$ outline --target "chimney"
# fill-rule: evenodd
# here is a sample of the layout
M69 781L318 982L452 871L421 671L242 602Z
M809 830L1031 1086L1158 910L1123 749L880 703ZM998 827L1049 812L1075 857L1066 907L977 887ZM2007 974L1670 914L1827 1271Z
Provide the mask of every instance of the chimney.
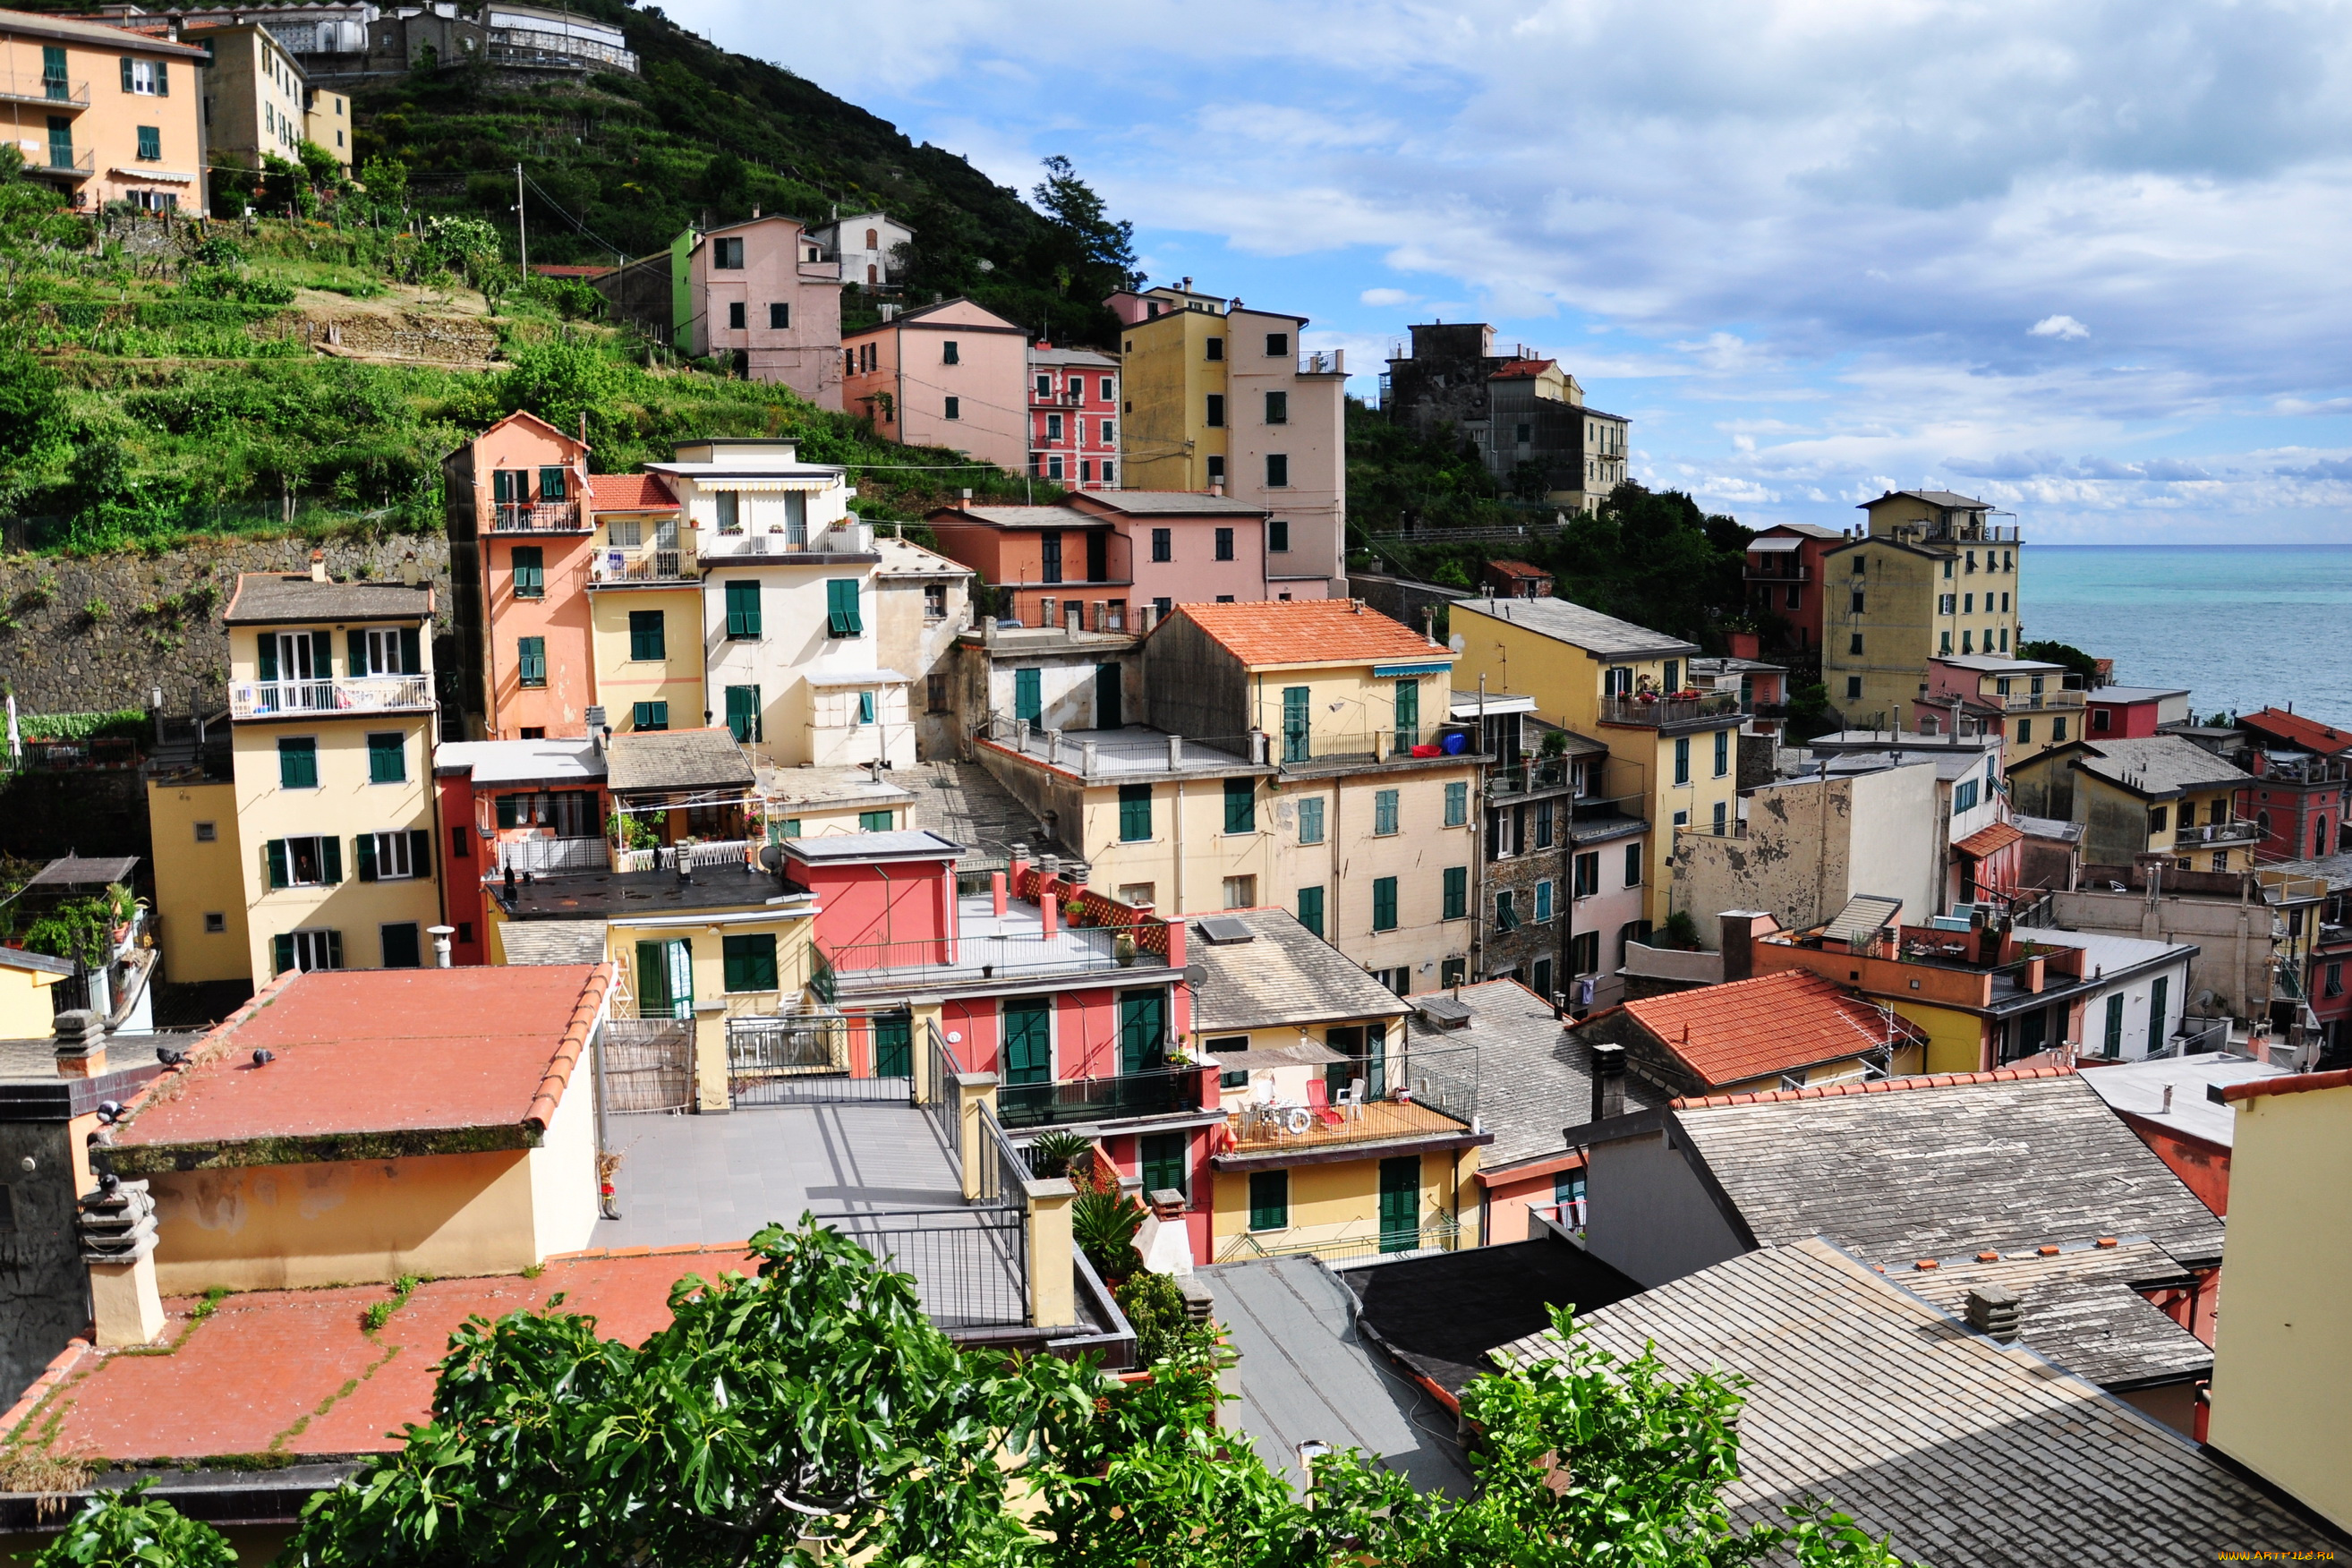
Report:
M1037 900L1040 912L1042 931L1045 936L1051 937L1057 934L1059 927L1058 919L1058 900L1056 894L1041 889Z
M446 924L427 927L428 934L432 936L436 967L446 969L453 967L452 944L456 928Z
M53 1021L57 1068L59 1078L97 1078L107 1072L107 1034L100 1016L92 1009L74 1009L57 1013Z
M2021 1318L2021 1298L2017 1292L1996 1284L1989 1284L1970 1289L1966 1300L1966 1317L1971 1330L2002 1343L2012 1343L2020 1337Z
M1592 1095L1590 1121L1597 1122L1622 1115L1625 1109L1624 1079L1625 1054L1623 1046L1602 1042L1591 1047L1591 1070Z
M961 490L957 504L958 510L969 510L973 495L971 489L966 488Z
M1743 910L1725 910L1719 914L1719 945L1722 957L1722 982L1727 983L1754 977L1753 942L1757 935L1773 929L1778 924L1769 914Z
M310 574L311 581L323 584L330 581L325 562L325 552L322 548L313 550L310 556Z
M1222 497L1224 493L1224 486L1223 479L1211 480L1209 493L1213 497Z
M2173 1110L2174 1085L2168 1083L2163 1088L2161 1102L2159 1110L2159 1114L2168 1114Z
M109 1173L100 1176L96 1190L79 1200L81 1258L89 1271L95 1345L113 1347L151 1344L162 1332L165 1324L152 1258L157 1240L154 1205L145 1181L123 1182Z
M991 872L992 913L1000 920L1007 914L1008 903L1007 877L1005 871Z
M1180 771L1183 765L1182 741L1181 736L1171 733L1167 737L1168 744L1168 764L1170 771Z

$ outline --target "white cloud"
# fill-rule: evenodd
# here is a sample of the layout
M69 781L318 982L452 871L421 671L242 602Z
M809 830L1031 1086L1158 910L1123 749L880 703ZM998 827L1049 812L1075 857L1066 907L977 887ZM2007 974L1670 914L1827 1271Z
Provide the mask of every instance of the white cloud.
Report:
M1358 296L1360 302L1365 305L1379 308L1399 307L1412 302L1415 297L1402 289L1382 287L1364 289Z
M2028 329L2029 335L2066 340L2086 339L2091 335L2088 328L2071 315L2054 314L2040 320Z

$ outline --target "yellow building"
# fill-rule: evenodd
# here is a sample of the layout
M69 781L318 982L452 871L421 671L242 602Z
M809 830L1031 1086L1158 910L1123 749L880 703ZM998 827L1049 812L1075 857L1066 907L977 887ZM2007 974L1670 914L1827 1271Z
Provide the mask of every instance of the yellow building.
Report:
M1955 656L2014 654L2020 619L2019 573L2023 549L2016 526L1992 523L1990 504L1948 492L1890 492L1863 507L1870 519L1864 536L1828 551L1822 557L1822 668L1830 702L1850 728L1903 729L1926 685L1928 660Z
M1463 645L1453 684L1465 690L1482 679L1488 693L1532 697L1537 717L1609 745L1599 795L1651 824L1646 865L1664 868L1681 833L1730 834L1736 818L1738 732L1743 721L1736 693L1698 693L1688 687L1689 662L1698 647L1561 599L1486 599L1456 601L1450 611L1452 630ZM1646 920L1654 928L1666 921L1673 886L1672 876L1653 871L1645 901Z
M2167 856L2176 869L2223 873L2253 869L2262 831L2257 824L2235 815L2239 792L2255 785L2255 778L2180 735L2159 735L2144 738L2079 742L2051 748L2010 769L2012 801L2019 814L2084 823L2084 860L2091 865L2130 866L2140 854Z
M701 569L694 544L682 534L677 500L657 475L591 475L590 480L594 523L588 575L595 697L614 731L700 728L709 704L705 677Z
M851 833L885 832L913 826L914 794L874 768L806 766L760 770L760 787L769 844L780 843L787 839Z
M89 21L6 9L0 12L0 66L9 88L0 95L0 119L23 156L26 176L63 189L77 207L92 212L121 200L152 210L203 211L206 132L201 117L201 81L208 56L202 48Z
M310 142L333 154L348 176L353 166L352 138L355 128L347 96L325 89L310 85L305 93L305 136Z
M1193 921L1185 952L1202 975L1193 986L1195 1051L1218 1064L1225 1122L1213 1152L1212 1257L1218 1262L1285 1253L1339 1255L1476 1244L1478 1150L1494 1137L1475 1128L1476 1049L1465 1040L1431 1047L1407 1032L1408 1005L1279 909L1257 909Z
M212 777L197 767L182 776L150 778L147 788L157 913L161 919L162 978L173 984L251 979L254 971L247 921L247 864L241 839L234 777Z
M411 968L425 963L429 928L444 921L431 752L437 713L429 658L434 605L429 584L332 582L316 559L310 574L243 574L225 615L230 647L229 689L236 836L250 973L257 986L288 969ZM150 796L169 805L163 834L194 833L179 816L196 808L160 790Z
M299 164L311 118L310 89L303 68L266 26L251 21L223 26L193 26L184 30L189 41L201 45L211 57L203 87L207 148L212 166L260 170L270 156ZM339 154L348 168L348 144Z
M2352 1443L2352 1073L2335 1071L2252 1080L2221 1089L2236 1111L2230 1174L2229 1224L2223 1270L2228 1307L2218 1323L2207 1439L2212 1447L2345 1531L2352 1531L2352 1475L2342 1462Z
M52 990L59 982L76 972L73 962L25 949L0 947L0 1039L36 1039L47 1037L53 1032L56 1009Z
M974 747L985 766L1090 863L1093 885L1130 903L1183 914L1272 904L1294 910L1304 925L1400 994L1434 987L1468 959L1472 938L1476 753L1447 753L1436 743L1447 716L1454 655L1394 620L1346 600L1180 605L1141 645L1146 725L1063 733L994 717L993 734Z
M1924 689L1913 707L1919 734L1978 733L2001 736L2004 766L2011 771L2055 746L2086 738L2085 697L2082 679L2057 664L2013 658L1958 655L1928 661Z

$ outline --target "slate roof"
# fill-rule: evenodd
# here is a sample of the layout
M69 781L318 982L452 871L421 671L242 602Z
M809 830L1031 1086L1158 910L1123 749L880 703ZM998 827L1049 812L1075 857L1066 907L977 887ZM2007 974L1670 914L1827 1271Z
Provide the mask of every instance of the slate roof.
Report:
M1497 618L1573 646L1595 656L1643 658L1683 656L1700 653L1698 646L1560 598L1551 597L1534 599L1479 599L1457 602L1456 608Z
M1494 1173L1518 1163L1568 1153L1563 1129L1591 1121L1592 1100L1591 1043L1569 1032L1546 1002L1515 979L1502 979L1461 986L1454 994L1471 1009L1471 1022L1459 1029L1440 1030L1416 1013L1408 1022L1409 1037L1415 1046L1433 1049L1473 1044L1478 1047L1479 1084L1476 1115L1495 1141L1480 1157L1481 1172ZM1626 1079L1627 1110L1652 1109L1663 1103L1664 1095L1630 1074Z
M1267 507L1232 497L1181 490L1118 489L1081 491L1082 500L1127 515L1232 515L1265 516Z
M2222 1254L2222 1224L2075 1073L2059 1068L1881 1079L1871 1083L1675 1102L1681 1135L1762 1247L1821 1235L1874 1262L1907 1267L1916 1260L2092 1241L2105 1236L2148 1236L2187 1265L2217 1264Z
M2105 740L2085 745L2074 765L2149 799L2171 798L2186 790L2255 784L2255 777L2193 742L2177 735L2159 735L2139 739Z
M469 772L475 788L553 784L593 786L604 781L607 772L606 755L589 739L541 739L440 742L433 750L436 773Z
M1244 664L1254 667L1442 660L1450 664L1455 656L1446 647L1432 643L1419 632L1375 610L1344 598L1283 602L1179 605L1175 609Z
M1693 1092L1856 1057L1888 1046L1891 1040L1918 1043L1925 1038L1910 1022L1887 1014L1832 982L1808 971L1794 970L1624 1003L1623 1009L1685 1071L1683 1088Z
M2021 1296L2021 1337L2026 1345L2086 1380L2114 1391L2209 1376L2213 1351L2166 1315L2135 1287L2188 1286L2189 1273L2155 1243L2138 1239L2105 1248L2090 1243L2045 1257L2037 1250L1987 1261L1965 1261L1899 1274L1900 1285L1964 1321L1968 1294L1987 1285L2003 1286Z
M1874 1536L1892 1532L1896 1552L1946 1568L2066 1568L2210 1563L2227 1551L2333 1547L2326 1533L2205 1456L2194 1444L2079 1378L2054 1369L2030 1348L1989 1340L1817 1237L1739 1257L1601 1310L1583 1320L1587 1342L1622 1356L1639 1355L1647 1342L1678 1377L1718 1368L1749 1379L1739 1420L1741 1479L1724 1494L1736 1520L1780 1521L1778 1507L1809 1494L1831 1500ZM1548 1333L1512 1345L1517 1356L1558 1353Z
M1578 1246L1549 1237L1536 1240L1477 1247L1349 1268L1341 1278L1361 1302L1358 1323L1374 1343L1454 1395L1474 1377L1495 1370L1487 1352L1549 1326L1551 1306L1573 1307L1580 1315L1638 1293L1639 1284Z
M1202 936L1198 919L1187 937L1186 960L1204 972L1194 986L1193 1027L1204 1036L1279 1026L1402 1016L1409 1005L1281 908L1223 911L1222 917L1240 921L1254 933L1249 942L1211 942Z
M2087 825L2068 820L2018 815L2011 819L2026 837L2060 842L2079 842L2084 836Z
M223 617L226 625L261 625L316 622L342 623L392 620L425 620L433 615L432 587L429 581L412 585L394 580L362 582L316 582L307 574L241 573Z
M925 828L805 837L786 841L790 856L805 863L858 863L871 860L912 858L953 859L960 857L963 847Z
M577 965L601 963L606 955L606 923L602 921L517 921L505 922L501 938L507 965Z
M1953 492L1937 490L1886 491L1877 501L1860 503L1856 510L1865 510L1880 501L1905 497L1919 500L1939 508L1989 510L1991 503Z
M608 752L606 786L616 794L649 790L729 789L749 790L756 781L752 767L730 731L722 727L660 731L634 731L614 736Z
M63 888L102 887L115 883L127 883L138 864L138 857L89 857L68 856L49 860L26 884L28 888Z
M588 479L592 507L596 511L677 510L678 501L660 475L648 473L590 475Z

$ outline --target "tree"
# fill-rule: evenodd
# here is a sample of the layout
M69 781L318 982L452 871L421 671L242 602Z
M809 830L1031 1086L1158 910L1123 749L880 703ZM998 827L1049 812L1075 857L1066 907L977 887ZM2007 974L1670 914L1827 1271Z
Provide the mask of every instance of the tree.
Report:
M33 1568L225 1568L239 1559L224 1536L205 1523L186 1518L167 1501L144 1495L149 1483L143 1481L131 1490L103 1493L93 1498L57 1537L32 1559Z
M1135 269L1131 221L1110 222L1103 198L1076 174L1072 160L1056 154L1042 161L1048 177L1032 189L1033 201L1051 220L1047 242L1063 269L1065 294L1076 289L1079 299L1090 304L1116 290L1139 285L1142 277Z
M2072 673L2081 677L2086 690L2100 684L2096 660L2084 650L2067 644L2053 640L2020 641L2017 655L2022 658L2063 665Z

